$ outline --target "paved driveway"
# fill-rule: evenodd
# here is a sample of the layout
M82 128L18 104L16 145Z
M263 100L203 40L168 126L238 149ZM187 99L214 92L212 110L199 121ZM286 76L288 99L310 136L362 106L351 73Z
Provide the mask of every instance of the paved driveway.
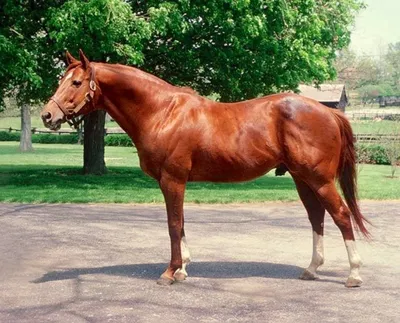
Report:
M186 232L193 260L188 269L190 277L184 282L167 287L158 286L155 282L169 260L169 242L164 206L122 205L38 205L0 204L0 322L270 322L400 322L400 202L364 202L361 209L376 224L372 231L375 240L371 243L360 241L358 247L365 264L362 270L364 286L357 289L346 289L343 285L348 273L348 262L341 236L329 217L326 222L326 261L319 281L302 281L297 279L303 267L308 265L311 254L311 230L304 210L299 203L282 204L213 206L198 206L190 205L186 207Z

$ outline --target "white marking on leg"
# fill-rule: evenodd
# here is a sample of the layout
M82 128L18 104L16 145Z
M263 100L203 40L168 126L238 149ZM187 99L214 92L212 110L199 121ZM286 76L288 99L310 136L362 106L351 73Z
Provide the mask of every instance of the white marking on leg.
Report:
M186 266L190 263L191 260L190 253L186 240L186 237L182 237L181 242L181 248L182 264L182 268L177 270L176 270L175 274L181 273L187 277L188 275L186 270Z
M318 235L314 230L313 232L313 248L312 259L310 264L308 268L304 270L304 272L300 275L300 279L307 280L314 280L318 278L316 272L319 266L321 266L324 262L323 235Z
M323 240L323 236L318 234L314 231L313 232L313 248L312 259L308 269L311 273L316 274L316 269L324 263L324 253Z
M186 267L190 262L191 261L190 252L187 244L186 237L182 237L181 242L181 246L182 264L182 270L187 276Z
M361 285L362 280L359 274L359 270L362 264L361 258L358 253L356 248L356 244L354 240L345 240L345 245L347 250L349 262L350 264L350 274L348 280L359 281Z
M313 249L312 258L311 262L309 266L303 273L300 277L302 279L310 280L316 279L318 278L316 274L316 272L319 266L321 266L324 262L323 236L318 234L314 231L313 232Z

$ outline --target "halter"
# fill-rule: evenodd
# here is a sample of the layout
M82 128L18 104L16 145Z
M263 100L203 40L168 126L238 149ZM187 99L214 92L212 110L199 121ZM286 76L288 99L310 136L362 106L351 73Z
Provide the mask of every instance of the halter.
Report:
M89 92L86 93L84 98L81 103L79 103L76 107L72 109L68 109L63 106L58 100L55 96L52 97L48 100L55 102L58 107L64 114L66 118L68 124L76 129L82 122L84 118L83 115L79 117L77 115L80 110L88 103L93 101L95 91L97 87L94 78L94 69L95 68L91 67L91 72L89 86Z

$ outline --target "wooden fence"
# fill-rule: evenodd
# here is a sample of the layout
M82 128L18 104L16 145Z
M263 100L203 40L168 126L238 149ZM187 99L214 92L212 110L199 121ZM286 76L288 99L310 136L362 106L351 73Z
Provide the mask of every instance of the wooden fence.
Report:
M379 119L388 120L400 120L400 113L394 113L384 112L380 113L374 112L345 112L346 116L350 119L358 119L373 120L379 118Z
M392 135L394 134L355 134L354 136L357 140L358 142L363 143L375 143L393 141L400 141L400 134Z
M354 136L358 142L363 143L374 143L385 142L393 140L396 141L400 141L400 134L392 135L394 134L354 134ZM32 128L32 133L37 134L55 134L59 135L70 134L75 134L78 132L74 129L61 129L57 131L54 131L42 128ZM125 134L124 130L120 128L105 128L105 135L121 134ZM21 129L7 128L0 128L0 131L17 132Z

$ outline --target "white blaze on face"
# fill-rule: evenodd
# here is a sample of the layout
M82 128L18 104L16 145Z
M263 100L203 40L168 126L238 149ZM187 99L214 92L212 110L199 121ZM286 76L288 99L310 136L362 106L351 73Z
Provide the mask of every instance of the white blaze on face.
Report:
M70 72L64 79L64 81L62 83L64 83L68 80L72 78L73 72ZM61 85L61 83L59 84Z
M67 80L68 79L72 78L72 76L73 72L70 72L66 77L65 79Z

